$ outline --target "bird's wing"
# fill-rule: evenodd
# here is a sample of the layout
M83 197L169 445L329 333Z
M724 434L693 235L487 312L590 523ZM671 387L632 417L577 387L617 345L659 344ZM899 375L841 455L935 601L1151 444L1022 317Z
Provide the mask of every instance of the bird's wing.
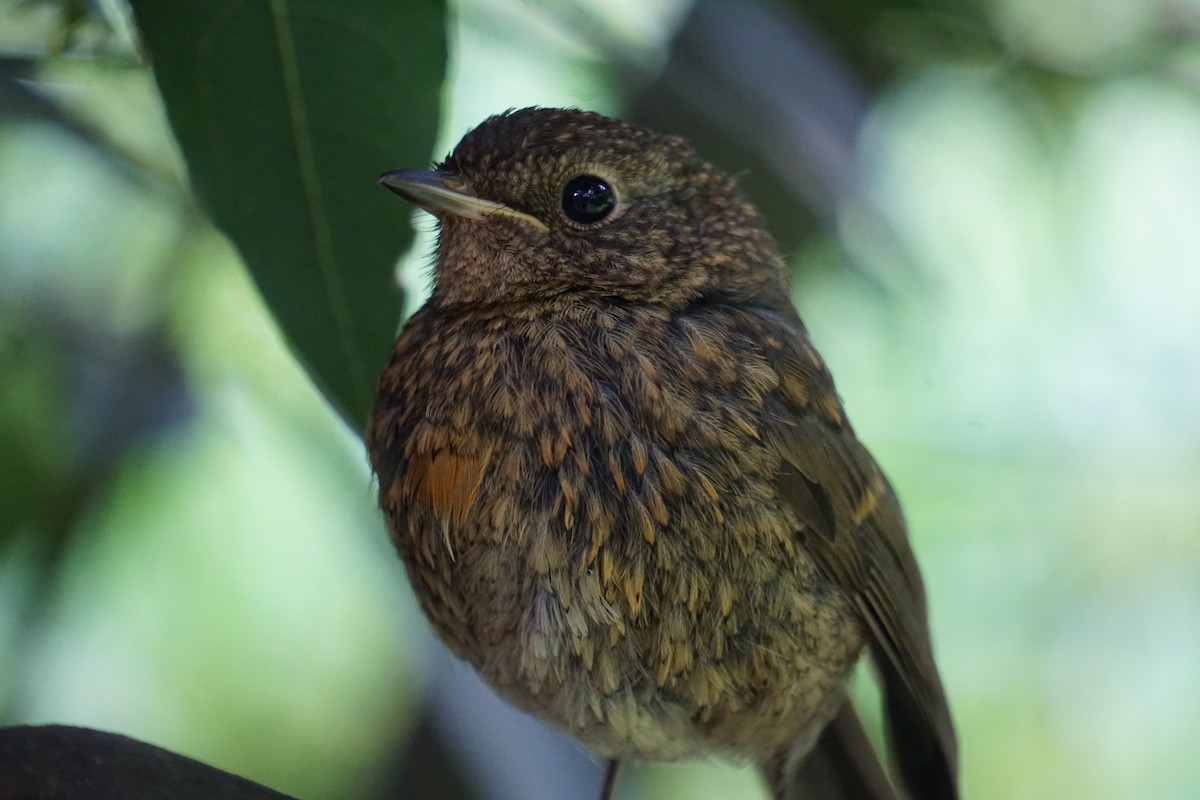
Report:
M932 652L924 591L916 560L909 546L904 519L894 493L871 456L859 442L844 417L830 377L817 353L801 338L792 353L782 353L778 366L782 380L780 396L787 411L772 417L767 431L768 441L782 457L776 484L777 494L799 519L806 546L830 580L853 598L870 635L872 653L883 683L889 737L903 783L914 799L951 800L957 797L957 746L952 721Z

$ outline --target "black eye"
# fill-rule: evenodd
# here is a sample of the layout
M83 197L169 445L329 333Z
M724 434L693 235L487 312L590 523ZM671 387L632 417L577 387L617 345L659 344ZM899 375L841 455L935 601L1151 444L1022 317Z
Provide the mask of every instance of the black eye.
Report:
M607 181L597 176L584 174L574 177L565 184L562 195L562 210L569 219L580 224L594 224L609 216L616 205L616 194Z

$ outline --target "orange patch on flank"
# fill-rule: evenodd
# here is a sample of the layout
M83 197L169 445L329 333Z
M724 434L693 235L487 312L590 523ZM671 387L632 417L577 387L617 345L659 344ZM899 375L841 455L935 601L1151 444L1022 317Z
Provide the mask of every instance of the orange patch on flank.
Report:
M491 458L492 452L490 447L485 453L468 455L445 449L411 458L404 480L404 492L414 501L428 505L436 518L444 524L460 525L464 523L474 503Z

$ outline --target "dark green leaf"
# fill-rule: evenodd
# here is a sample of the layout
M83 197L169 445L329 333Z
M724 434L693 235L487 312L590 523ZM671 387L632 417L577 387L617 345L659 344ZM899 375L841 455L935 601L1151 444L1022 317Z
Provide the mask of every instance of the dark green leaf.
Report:
M435 139L446 56L444 4L438 0L177 0L173 2L135 2L135 11L175 133L186 157L193 186L215 221L236 244L266 301L303 364L350 424L362 428L375 381L396 332L400 303L390 272L411 235L403 209L374 183L379 174L391 168L428 162Z

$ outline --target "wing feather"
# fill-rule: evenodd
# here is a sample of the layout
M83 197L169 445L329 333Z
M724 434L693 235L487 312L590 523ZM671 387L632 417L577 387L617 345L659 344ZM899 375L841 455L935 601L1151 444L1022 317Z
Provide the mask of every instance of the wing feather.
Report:
M914 798L937 800L957 799L957 744L949 710L932 652L924 588L908 539L905 521L891 487L866 449L858 442L842 414L829 411L836 399L828 373L814 378L810 362L803 376L783 376L783 385L802 380L809 382L808 403L768 426L764 437L782 458L776 483L778 494L796 515L807 547L829 579L854 598L870 634L872 654L883 684L891 748L905 786ZM784 369L800 359L782 359Z

